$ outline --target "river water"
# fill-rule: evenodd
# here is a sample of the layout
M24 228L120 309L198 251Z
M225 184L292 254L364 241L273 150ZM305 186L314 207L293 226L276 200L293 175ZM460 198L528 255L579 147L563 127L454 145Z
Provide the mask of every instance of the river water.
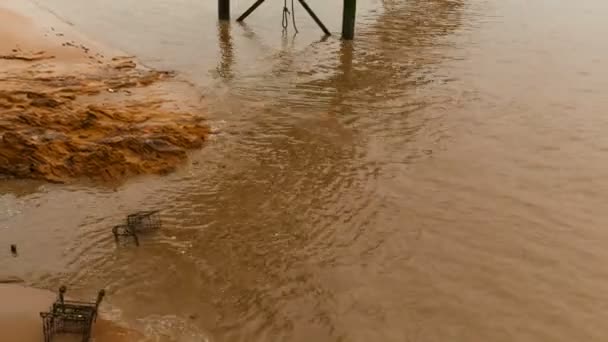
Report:
M209 120L220 132L179 171L166 177L143 176L116 187L65 186L23 182L0 183L0 226L2 237L20 245L20 258L2 257L0 267L38 287L53 288L65 283L76 293L92 297L100 286L108 289L106 314L149 335L153 341L604 341L608 340L608 201L608 96L607 2L602 0L568 1L536 0L360 0L356 41L340 42L341 1L308 0L335 36L326 40L301 8L296 8L299 35L281 33L281 1L268 1L243 24L217 25L215 1L170 0L35 0L39 5L97 40L139 56L149 66L174 69L198 88L209 104ZM109 229L131 211L161 208L166 225L161 233L142 239L140 249L115 245ZM250 1L235 2L233 17L245 10Z

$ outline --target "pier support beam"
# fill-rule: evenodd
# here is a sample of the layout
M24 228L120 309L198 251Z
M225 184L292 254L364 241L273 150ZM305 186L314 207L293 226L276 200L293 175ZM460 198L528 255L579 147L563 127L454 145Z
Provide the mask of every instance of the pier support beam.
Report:
M357 0L344 0L343 15L343 19L342 38L346 40L350 40L354 39L355 30L356 14L356 4Z
M218 0L218 12L219 20L230 20L230 0Z
M307 12L311 17L317 24L325 34L326 36L330 36L331 34L330 32L322 22L316 15L304 0L299 0L300 3Z
M241 22L244 20L261 5L266 0L257 0L254 4L243 13L237 20L237 22Z

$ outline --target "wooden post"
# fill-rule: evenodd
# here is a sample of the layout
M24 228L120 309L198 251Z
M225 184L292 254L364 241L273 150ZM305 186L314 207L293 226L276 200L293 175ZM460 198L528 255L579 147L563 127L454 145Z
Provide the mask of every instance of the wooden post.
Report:
M343 19L342 38L346 40L350 40L354 39L355 28L356 14L356 0L344 0L343 15Z
M218 12L219 20L230 20L230 0L218 0Z

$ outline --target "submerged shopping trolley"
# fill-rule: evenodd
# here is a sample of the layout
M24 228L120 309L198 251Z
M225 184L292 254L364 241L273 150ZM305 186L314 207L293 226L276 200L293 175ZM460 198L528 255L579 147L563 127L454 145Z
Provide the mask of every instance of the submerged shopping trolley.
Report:
M53 303L48 312L41 312L40 315L42 319L44 339L45 342L52 342L56 335L64 335L69 334L81 337L80 341L87 342L91 339L92 326L96 319L99 306L106 292L103 289L99 291L96 301L92 303L88 302L72 301L65 300L64 297L66 290L66 286L61 286L57 300Z
M153 211L143 211L128 215L125 224L118 225L113 227L112 231L116 241L118 242L119 237L132 237L134 240L136 245L139 246L138 234L160 229L162 225L160 217L159 210Z

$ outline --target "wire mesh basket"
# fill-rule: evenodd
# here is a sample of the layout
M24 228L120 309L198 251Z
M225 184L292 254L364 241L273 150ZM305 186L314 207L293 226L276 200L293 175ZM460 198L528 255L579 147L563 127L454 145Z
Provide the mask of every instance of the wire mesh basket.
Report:
M118 241L120 237L132 237L136 245L139 246L138 234L153 231L162 228L162 222L160 216L159 211L141 211L136 213L128 215L126 220L126 224L117 225L113 227L112 231L116 241Z
M137 213L131 214L127 216L127 224L133 231L140 232L158 229L162 227L159 211L142 211Z
M128 225L122 224L121 225L117 225L113 227L112 232L117 243L120 237L131 237L133 238L136 245L139 246L139 240L135 231L131 229Z
M63 298L67 289L63 285L59 290L59 294L57 300L53 303L48 312L41 312L40 315L42 319L44 340L46 342L52 342L55 336L60 335L74 335L80 337L80 341L84 342L88 342L91 337L92 326L96 319L99 306L105 294L105 290L100 290L95 302L68 301Z

